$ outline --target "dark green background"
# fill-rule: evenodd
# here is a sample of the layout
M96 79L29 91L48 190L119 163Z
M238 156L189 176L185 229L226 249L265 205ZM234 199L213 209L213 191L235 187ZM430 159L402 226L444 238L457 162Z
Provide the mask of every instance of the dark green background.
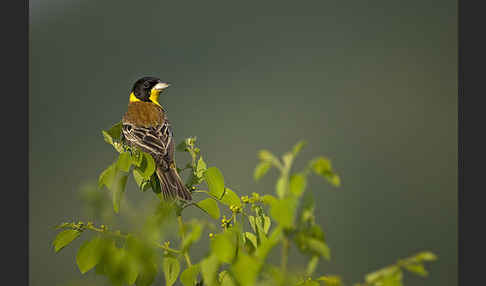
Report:
M30 285L61 285L82 278L74 263L75 247L54 254L51 243L55 233L53 226L63 221L84 218L77 193L79 184L94 179L114 158L114 152L103 141L99 131L118 121L126 108L129 88L139 76L154 75L174 84L161 100L168 110L177 141L189 136L197 136L207 163L221 169L229 186L240 193L273 192L274 173L257 185L252 179L257 150L266 148L278 153L286 151L300 138L309 142L297 165L319 154L331 158L343 181L342 189L336 190L314 178L309 189L317 196L319 221L324 228L333 257L332 262L319 264L318 272L341 274L348 285L361 280L364 274L418 251L428 249L438 254L440 260L430 265L431 275L427 280L406 276L407 285L457 285L457 30L456 1L383 0L367 1L295 1L291 4L277 1L180 1L176 3L157 1L39 1L31 1L30 56ZM128 190L132 197L145 195ZM104 282L90 274L91 279Z

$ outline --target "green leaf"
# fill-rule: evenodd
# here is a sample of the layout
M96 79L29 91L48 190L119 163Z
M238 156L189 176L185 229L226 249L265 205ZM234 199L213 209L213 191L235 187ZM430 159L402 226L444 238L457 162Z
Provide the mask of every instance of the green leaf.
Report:
M130 285L134 284L142 268L142 263L139 263L131 252L126 247L122 248L117 248L113 240L109 241L110 240L100 239L100 245L105 245L100 247L105 249L103 252L101 260L96 266L95 271L100 274L105 275L108 277L112 285L119 285L126 284Z
M248 220L250 224L250 225L252 228L254 232L255 232L259 231L257 230L256 221L256 217L251 215L248 216Z
M168 286L172 286L177 280L180 270L180 266L179 262L176 258L168 256L163 259L163 270L166 283L165 285Z
M122 266L124 279L127 284L130 285L134 285L139 274L140 268L140 266L137 261L133 259L133 257L127 255L127 256L122 262Z
M266 205L270 205L276 202L277 200L278 199L271 195L269 195L267 194L262 197L263 203L268 204Z
M101 258L101 251L100 247L101 243L101 238L98 236L91 240L85 241L81 246L78 251L76 257L76 262L79 269L82 274L83 274L90 270L94 267L100 262Z
M279 226L274 229L267 239L261 242L260 246L256 249L255 253L255 257L257 257L260 261L264 261L271 249L274 247L281 241L282 237L282 227Z
M147 263L141 270L136 280L135 285L138 286L148 286L152 285L153 281L154 281L157 274L157 267L151 263Z
M220 201L224 204L228 206L235 205L239 207L242 207L242 204L238 195L230 189L229 188L225 188L223 196Z
M328 172L332 172L332 169L330 160L324 157L319 157L311 161L311 165L312 169L316 174L321 175L322 175Z
M260 261L250 256L243 252L238 255L237 261L231 265L232 272L233 272L236 279L240 285L254 285L262 264Z
M115 185L112 191L112 195L113 207L115 213L119 213L119 209L121 200L125 189L128 176L128 174L123 174L119 179Z
M112 126L107 132L108 135L115 140L120 140L122 135L122 122L120 121Z
M135 169L133 169L132 172L134 179L138 187L139 185L140 189L142 184L145 180L144 177L142 175L139 170Z
M142 163L140 167L138 167L138 171L139 170L141 175L146 179L150 179L155 170L155 162L153 158L150 154L143 152L143 158Z
M309 249L314 252L327 259L328 260L330 260L330 250L329 248L324 242L314 238L308 237L305 239L307 240L306 243Z
M112 262L112 254L116 252L117 250L116 246L115 245L115 241L113 237L103 236L101 236L101 239L98 246L101 253L101 255L100 253L101 258L100 262L95 266L95 272L96 274L107 275L108 269L110 265Z
M114 241L112 245L108 250L106 254L106 259L104 259L104 272L105 274L113 285L122 285L124 278L121 272L121 267L124 256L125 255L123 250L116 247Z
M213 218L215 219L219 219L220 215L220 211L217 202L210 198L206 198L208 199L205 199L196 203L197 206L207 213Z
M201 269L200 265L196 264L191 266L186 269L181 273L180 278L181 283L185 286L192 286L196 285L198 275Z
M275 201L271 206L270 213L273 219L279 223L282 227L287 228L291 228L294 222L295 212L297 205L297 201L293 198L287 198Z
M422 252L414 256L418 261L433 261L437 260L437 256L434 253L427 251L423 252Z
M248 219L251 226L253 230L257 235L257 238L259 242L265 241L267 239L266 235L268 232L271 225L271 221L269 217L264 213L262 207L258 206L254 209L257 216L248 216Z
M393 265L381 269L374 272L370 273L365 276L365 280L368 284L372 284L373 283L379 279L383 277L390 276L399 271L400 270L398 266L394 265Z
M306 141L302 140L300 141L294 145L292 152L293 156L295 157L299 154L302 149L307 143Z
M296 244L303 253L309 254L313 256L316 255L321 256L329 260L330 258L330 251L324 240L324 234L319 226L320 225L312 225L306 227L298 232L293 236L293 238Z
M289 170L290 170L294 157L292 153L286 153L282 156L282 160L286 169Z
M298 284L298 286L320 286L320 284L318 282L314 281L309 278L310 279L308 279L304 281L303 282L302 284Z
M139 170L134 168L132 171L133 176L137 185L141 191L145 192L147 189L151 188L151 185L150 180L145 179L142 175Z
M258 154L259 159L263 161L278 161L278 160L270 151L263 149L265 150L260 150Z
M305 224L307 223L311 223L313 225L315 222L315 217L314 213L315 207L313 202L310 201L302 207L300 217L300 221Z
M125 172L129 172L132 161L130 156L129 152L122 152L124 153L120 153L117 163L117 169L121 170Z
M189 137L185 139L185 143L189 146L194 146L195 143L197 139L196 137Z
M224 178L221 172L218 168L214 167L211 167L207 169L207 170L204 174L205 179L207 183L209 189L209 193L213 195L218 198L221 198L224 192Z
M160 182L158 176L154 175L150 177L150 185L152 189L152 190L159 198L163 198L162 194L160 193L162 192Z
M129 152L132 164L138 167L140 167L143 161L143 152L135 148L131 148L131 152Z
M104 138L104 141L109 144L112 145L113 145L114 142L113 139L109 133L103 130L102 129L102 134Z
M342 285L341 277L333 275L328 275L326 276L322 276L316 279L317 280L323 281L325 284L325 286L337 286Z
M261 178L267 173L271 166L272 165L271 162L267 161L261 161L256 167L254 171L254 180L257 181Z
M198 223L197 224L193 224L192 229L192 231L184 237L182 249L186 249L199 240L201 236L202 232L202 225Z
M214 255L210 255L210 256L202 260L200 264L201 266L201 271L203 278L204 284L208 286L215 286L219 284L217 278L217 271L219 267L219 262L218 258Z
M428 273L425 268L424 265L420 264L407 264L403 266L405 267L404 268L411 272L420 276L425 277L429 274Z
M120 122L114 125L107 131L102 130L102 134L104 138L105 142L106 142L111 145L119 152L123 152L123 148L121 144L119 142L115 142L120 140L122 136L122 123Z
M324 157L319 157L311 161L310 165L312 170L317 174L321 176L334 186L339 187L341 183L339 175L338 175L333 172L330 160Z
M306 275L308 276L312 276L316 268L319 261L319 257L317 256L313 256L310 260L307 265L306 271Z
M207 166L202 157L202 155L197 162L196 171L196 175L198 178L202 178L204 174L204 173L207 169Z
M96 272L107 276L109 279L112 285L122 285L126 284L131 285L135 283L145 285L150 285L157 270L153 260L150 256L140 257L140 253L136 251L130 245L133 240L132 238L128 238L124 248L118 248L115 244L115 240L106 241L105 248L101 261L96 267Z
M102 130L102 134L104 138L104 141L109 144L113 145L113 140L112 136L107 132L108 131Z
M257 243L257 239L256 235L250 232L245 232L245 237L250 243L251 241L252 246L255 248L257 248L258 244Z
M188 151L185 149L189 146L185 143L187 142L185 140L181 142L176 146L176 150L180 152L184 152Z
M218 257L219 261L227 263L231 263L235 255L236 251L236 243L234 233L230 231L226 231L215 235L211 240L211 253L217 257Z
M124 245L121 271L123 272L124 280L128 286L137 283L149 283L150 277L158 272L157 263L158 263L154 247L149 242L146 237L142 239L129 234ZM142 277L137 282L138 276Z
M99 177L98 183L98 187L101 189L104 185L109 189L111 189L115 180L117 172L116 166L116 162L112 164L101 173Z
M268 232L270 228L271 224L271 218L265 215L263 217L263 229L265 234L268 234Z
M339 187L341 185L341 181L339 175L333 173L325 176L329 183L335 187Z
M59 233L58 234L53 242L53 245L55 249L55 253L59 251L70 243L80 235L80 232L75 230L69 229L65 230L64 230Z
M221 285L222 286L237 286L237 285L233 279L231 275L227 270L223 270L223 271L219 273L219 278Z
M374 285L387 286L403 286L402 280L403 276L403 275L402 271L398 271L394 273L393 274L382 277L381 281L380 282L382 283L377 283Z
M284 198L287 193L287 187L288 185L286 176L281 176L278 180L276 184L276 192L279 198Z
M306 187L307 183L306 177L302 174L295 174L291 176L290 181L290 189L291 193L298 197L300 197L303 193Z

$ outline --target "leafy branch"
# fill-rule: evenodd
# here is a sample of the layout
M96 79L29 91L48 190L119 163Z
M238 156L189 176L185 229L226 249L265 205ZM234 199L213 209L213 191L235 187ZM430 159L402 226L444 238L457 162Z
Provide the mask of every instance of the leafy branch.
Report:
M55 228L60 229L64 229L64 231L58 234L56 238L53 243L57 253L58 251L71 242L80 235L83 231L88 230L104 234L113 237L120 238L125 240L129 238L129 234L122 234L119 230L115 231L111 231L104 225L99 226L101 227L97 227L91 222L85 223L81 222L75 223L74 222L68 223L63 223ZM173 254L178 254L182 252L181 250L177 250L169 247L170 242L165 242L164 244L160 244L154 243L155 246Z
M272 168L279 172L273 195L268 192L264 195L254 192L249 195L240 196L226 184L222 172L216 167L207 165L194 137L187 138L178 145L176 150L189 155L189 162L177 171L186 175L185 185L193 192L194 202L165 201L161 195L160 183L155 173L155 162L150 155L125 144L121 135L121 124L117 123L108 130L102 132L105 141L114 148L119 156L100 175L98 181L98 192L106 190L110 193L112 207L115 214L121 214L121 204L130 172L139 190L144 193L151 189L157 198L157 206L140 225L144 226L141 231L120 232L109 229L105 225L95 226L93 222L64 223L58 226L59 232L53 242L54 249L57 253L88 230L95 236L84 241L76 254L76 262L81 273L85 273L93 269L97 274L106 276L113 285L130 285L145 286L152 285L159 274L163 273L166 285L170 286L179 283L185 286L203 285L212 286L293 285L344 285L341 278L336 275L315 275L317 267L321 259L331 260L331 253L321 226L316 222L314 202L304 202L303 197L308 188L309 177L315 175L334 188L340 187L341 179L328 158L321 156L310 160L302 170L293 171L293 163L306 145L306 141L300 141L288 152L279 157L267 150L261 150L258 154L259 161L253 173L254 181L260 181ZM355 286L395 286L403 284L402 278L405 271L421 276L427 276L424 263L436 260L432 252L422 252L411 257L398 260L397 263L366 275L363 283ZM195 261L190 257L192 246L199 242L203 234L209 235L208 254L199 261ZM289 266L291 248L295 248L309 259L304 270L296 270ZM273 265L266 258L280 246L280 266ZM197 219L187 220L186 209L195 208L201 211ZM178 226L178 232L170 229L173 224ZM214 220L220 223L219 228L213 225ZM176 248L170 247L171 243L176 244ZM171 235L176 237L167 239Z

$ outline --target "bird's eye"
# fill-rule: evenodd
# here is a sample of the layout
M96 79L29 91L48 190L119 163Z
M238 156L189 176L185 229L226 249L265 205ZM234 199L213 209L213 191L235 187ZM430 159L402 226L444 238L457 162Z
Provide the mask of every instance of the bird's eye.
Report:
M143 86L145 87L143 88L149 88L150 87L150 83L148 82L144 82Z

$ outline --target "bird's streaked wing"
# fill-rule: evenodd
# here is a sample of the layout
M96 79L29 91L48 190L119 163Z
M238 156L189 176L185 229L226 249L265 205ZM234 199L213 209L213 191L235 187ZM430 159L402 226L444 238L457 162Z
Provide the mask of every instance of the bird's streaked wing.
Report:
M162 124L157 126L151 127L146 127L136 126L128 122L123 122L122 130L125 138L130 145L136 146L140 148L144 151L150 154L158 161L163 158L170 154L168 152L171 145L173 145L172 138L172 133L169 122L166 119Z

